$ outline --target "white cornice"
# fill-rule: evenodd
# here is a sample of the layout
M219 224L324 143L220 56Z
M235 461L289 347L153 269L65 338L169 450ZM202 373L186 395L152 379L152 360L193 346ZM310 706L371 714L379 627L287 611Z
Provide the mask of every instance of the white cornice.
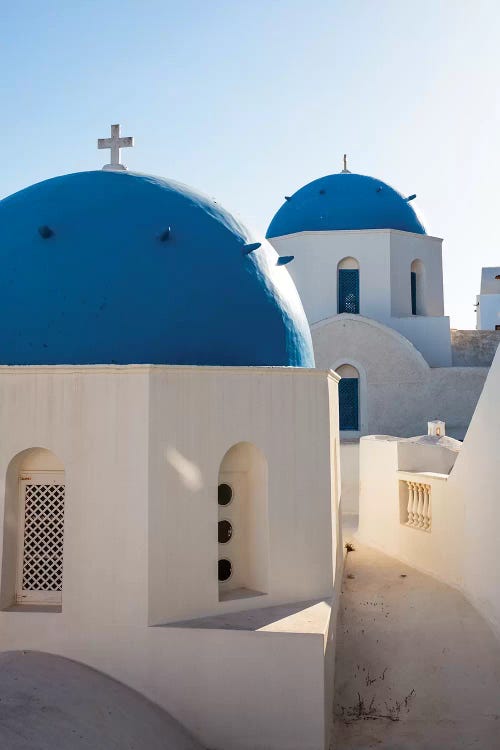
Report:
M334 235L336 236L344 234L349 235L384 234L391 234L405 236L409 236L421 239L429 239L442 242L442 238L426 234L416 233L392 229L356 229L354 230L307 230L268 238L268 241L272 243L273 241L291 237L302 236Z

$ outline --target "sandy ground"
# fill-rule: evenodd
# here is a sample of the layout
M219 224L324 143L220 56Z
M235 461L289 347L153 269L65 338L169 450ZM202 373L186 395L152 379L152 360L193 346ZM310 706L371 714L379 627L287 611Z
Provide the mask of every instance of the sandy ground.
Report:
M108 677L81 664L56 656L34 652L5 652L0 655L0 750L202 750L201 745L194 741L172 717L136 692Z
M334 750L364 750L370 748L389 750L491 750L500 749L500 644L484 620L460 593L397 561L358 543L354 537L353 542L356 549L347 556L340 610L338 647L336 657L336 678Z

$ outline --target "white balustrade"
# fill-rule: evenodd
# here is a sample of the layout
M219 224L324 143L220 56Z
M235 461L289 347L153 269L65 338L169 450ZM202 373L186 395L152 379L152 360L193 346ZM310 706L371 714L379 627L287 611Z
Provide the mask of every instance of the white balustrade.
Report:
M432 518L431 511L431 489L430 485L407 480L406 483L408 490L407 517L406 525L410 527L426 531L430 531Z

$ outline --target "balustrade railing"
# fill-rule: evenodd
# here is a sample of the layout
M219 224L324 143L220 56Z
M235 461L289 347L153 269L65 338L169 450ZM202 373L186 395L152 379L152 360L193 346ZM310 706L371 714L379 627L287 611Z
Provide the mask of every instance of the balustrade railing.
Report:
M430 485L418 482L406 480L408 491L407 516L406 524L407 526L425 531L430 531L432 519L431 508L431 489Z

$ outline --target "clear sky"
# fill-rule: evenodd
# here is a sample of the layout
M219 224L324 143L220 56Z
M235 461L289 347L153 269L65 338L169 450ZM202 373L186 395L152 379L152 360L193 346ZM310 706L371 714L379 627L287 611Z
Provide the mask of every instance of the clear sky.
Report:
M405 194L418 193L414 205L423 216L429 233L444 238L445 305L454 327L475 327L473 307L483 265L500 265L499 219L500 127L500 2L485 0L239 0L22 0L2 3L0 58L0 147L1 161L0 196L53 175L103 166L106 152L96 151L96 138L108 136L110 123L121 122L123 135L135 135L136 147L123 153L130 169L176 178L210 194L262 234L285 196L316 177L341 170L342 153L348 152L350 170L382 178Z

